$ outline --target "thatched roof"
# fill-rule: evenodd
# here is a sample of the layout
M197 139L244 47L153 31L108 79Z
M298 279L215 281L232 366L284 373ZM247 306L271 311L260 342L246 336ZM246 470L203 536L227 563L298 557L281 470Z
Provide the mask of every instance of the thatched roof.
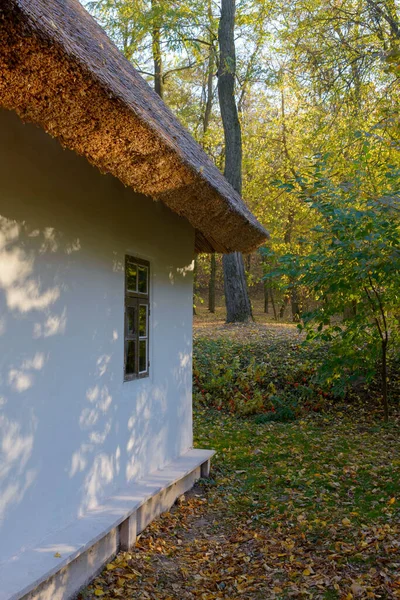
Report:
M196 230L196 246L198 251L230 252L235 250L249 252L265 240L267 234L223 176L172 113L110 40L105 33L77 0L2 0L0 6L0 105L17 112L22 119L39 125L68 148L85 157L103 172L110 173L135 190L163 202L175 212L187 219Z

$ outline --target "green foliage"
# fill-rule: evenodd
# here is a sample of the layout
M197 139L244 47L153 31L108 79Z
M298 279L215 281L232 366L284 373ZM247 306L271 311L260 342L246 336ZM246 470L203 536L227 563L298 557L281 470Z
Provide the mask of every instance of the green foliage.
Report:
M385 363L385 352L394 354L395 338L399 335L398 320L399 255L398 204L399 174L391 164L399 165L399 67L400 21L396 2L303 0L292 2L253 0L237 4L236 25L237 68L236 95L243 135L243 193L253 212L272 234L268 249L264 251L262 269L268 280L268 290L276 319L284 315L286 306L290 304L294 318L303 310L308 337L330 345L330 350L318 362L318 373L313 375L313 384L326 386L336 395L349 395L353 389L376 383L378 363ZM219 7L209 0L173 4L162 0L95 0L84 2L135 66L152 83L158 57L165 100L222 171L224 162L223 133L216 97ZM276 394L264 386L275 379L267 373L260 373L266 358L253 362L239 357L240 369L231 362L209 367L210 382L202 382L202 389L225 408L245 414L269 410L268 403L280 414L279 401L286 405L292 397L303 406L308 390L280 388ZM209 275L208 260L199 259L198 286L205 289ZM324 156L309 170L309 156L318 154ZM250 285L259 283L260 273L247 275ZM385 398L386 374L382 374L382 393ZM294 405L290 415L300 409Z
M194 341L194 399L195 403L242 415L262 414L262 421L290 421L311 410L320 410L323 406L323 399L329 395L327 391L323 391L315 382L315 373L325 349L319 343L311 350L288 340L282 340L267 346L262 341L249 343L235 342L221 338L214 340L200 338Z
M315 213L315 219L318 224L314 227L312 241L304 242L310 250L302 255L290 253L278 258L278 267L271 275L285 277L289 291L296 286L305 286L316 301L315 309L303 314L303 326L307 332L307 339L329 342L330 350L319 370L319 380L332 386L335 393L345 395L349 384L362 381L368 384L377 377L378 369L382 369L382 392L385 396L386 378L386 354L392 347L399 330L400 298L400 171L389 165L379 181L379 189L368 189L366 167L371 151L370 146L366 143L361 157L354 165L354 174L345 181L337 182L323 159L318 159L307 174L297 181L298 187L293 187L291 193L295 195Z
M366 163L364 184L372 190L378 189L387 164L399 164L398 152L400 87L398 83L400 22L398 5L391 0L387 2L348 0L297 0L293 2L250 0L237 3L236 24L237 71L236 94L242 128L243 148L243 194L250 207L271 234L269 245L277 259L289 253L301 256L309 251L301 241L305 236L312 244L318 215L292 189L299 190L298 174L306 175L309 156L322 152L338 179L346 180L349 175L348 167L361 152L365 139L356 132L361 131L375 143ZM90 9L128 58L152 84L154 77L154 31L159 33L165 101L204 148L222 171L224 162L224 138L216 94L219 6L209 0L175 3L164 0L80 0ZM278 313L289 299L285 291L285 276L269 280ZM297 301L306 308L311 305L308 289L299 287ZM264 269L267 274L275 270L276 261L266 257ZM199 281L206 275L203 260L199 269ZM277 190L274 182L278 179L284 184Z

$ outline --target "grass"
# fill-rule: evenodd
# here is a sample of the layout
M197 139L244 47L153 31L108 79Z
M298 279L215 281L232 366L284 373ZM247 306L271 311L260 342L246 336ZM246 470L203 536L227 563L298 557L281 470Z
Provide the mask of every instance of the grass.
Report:
M184 501L150 525L132 552L121 554L85 592L85 598L148 598L165 600L189 598L208 600L219 598L319 598L323 599L382 598L400 598L400 526L400 469L399 424L395 419L389 426L378 423L366 413L353 412L311 417L295 423L254 424L254 420L208 410L195 414L196 445L217 449L210 480L202 481Z
M317 530L321 536L329 540L334 526L339 528L343 541L350 542L358 540L361 525L384 527L400 514L400 469L399 426L396 421L388 425L378 424L365 413L361 417L359 408L347 414L318 415L293 423L255 424L253 420L204 410L196 415L196 444L201 447L212 447L217 450L215 486L211 487L210 498L216 503L228 486L232 493L227 508L234 519L245 509L248 518L262 526L271 526L271 517L290 533L296 521L302 524L302 531L308 535ZM348 519L352 524L343 526L343 519Z
M217 450L210 479L201 481L185 499L149 526L140 538L131 553L121 553L81 595L84 599L147 598L158 600L180 600L196 598L203 600L244 598L255 600L297 598L349 600L356 598L400 598L400 420L395 411L388 425L383 424L372 397L370 404L330 405L329 411L309 414L289 423L257 422L257 416L243 417L198 405L194 415L195 446ZM235 343L242 339L248 344L252 336L269 344L276 336L286 344L286 330L270 331L261 325L229 329L222 326L219 335L213 329L209 336L235 336Z

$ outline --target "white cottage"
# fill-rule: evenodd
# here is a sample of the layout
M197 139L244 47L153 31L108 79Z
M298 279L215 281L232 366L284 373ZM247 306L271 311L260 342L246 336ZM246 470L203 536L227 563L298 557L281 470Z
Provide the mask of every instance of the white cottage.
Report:
M208 469L211 452L192 449L191 366L192 340L192 263L195 252L251 251L265 239L266 233L206 155L76 0L2 0L0 7L0 600L23 598L61 600L71 597L118 549L131 547L137 533L156 515L166 509Z

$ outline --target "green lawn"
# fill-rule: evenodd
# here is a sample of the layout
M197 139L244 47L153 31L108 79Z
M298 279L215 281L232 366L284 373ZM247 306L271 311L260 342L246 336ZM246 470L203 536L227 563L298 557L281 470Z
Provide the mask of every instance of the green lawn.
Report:
M216 485L209 491L213 500L230 489L229 511L234 515L244 509L258 523L271 525L271 518L282 526L289 525L296 521L303 523L302 529L305 533L318 531L318 536L326 537L332 526L338 526L345 538L353 541L356 527L374 521L375 525L384 525L391 522L400 505L397 501L400 490L400 429L396 420L386 426L369 418L367 413L357 413L314 416L288 424L257 424L253 421L204 410L195 415L196 446L211 447L216 448L215 473ZM348 517L352 524L343 528L341 522Z
M311 417L289 424L258 424L232 416L204 411L196 415L196 443L202 447L214 447L217 451L213 474L214 482L209 486L208 499L213 511L224 513L224 527L234 529L241 523L262 542L265 560L275 573L267 592L279 598L309 596L319 598L400 598L400 428L396 418L386 427L359 409L353 412Z
M398 406L394 400L390 424L383 424L380 404L373 391L364 390L363 395L341 403L321 391L312 379L313 368L318 362L319 350L302 347L293 325L226 326L221 323L198 327L195 346L195 401L194 422L195 446L216 449L210 479L202 481L180 502L146 529L131 552L120 554L82 594L80 598L179 600L197 598L204 600L244 598L254 600L305 598L348 600L359 598L400 599L400 417ZM262 389L264 413L240 417L230 399L230 394L250 396ZM272 402L279 408L279 397L283 404L292 403L294 421L280 422L270 420ZM257 373L259 363L264 365L264 376ZM276 392L268 393L272 383Z
M147 598L164 600L234 598L266 599L303 598L339 599L366 598L400 598L400 466L399 425L395 417L387 427L360 411L330 415L314 415L292 423L256 424L252 418L244 419L217 411L203 410L195 414L196 446L217 449L210 480L202 481L186 499L152 524L143 534L132 552L120 554L83 594L83 598Z

